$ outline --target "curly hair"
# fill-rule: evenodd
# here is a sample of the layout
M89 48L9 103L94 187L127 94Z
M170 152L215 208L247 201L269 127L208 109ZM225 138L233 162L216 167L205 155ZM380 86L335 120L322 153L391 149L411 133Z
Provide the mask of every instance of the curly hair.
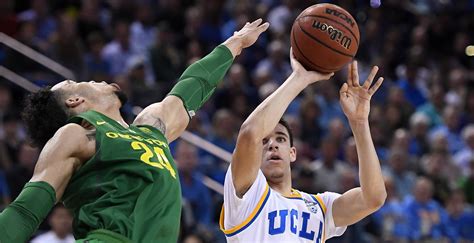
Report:
M32 141L31 142L33 146L43 147L47 142L55 133L58 129L67 124L68 115L64 106L59 101L60 93L51 91L50 87L45 87L34 93L29 94L26 99L24 105L24 109L22 113L22 118L25 123L28 134Z

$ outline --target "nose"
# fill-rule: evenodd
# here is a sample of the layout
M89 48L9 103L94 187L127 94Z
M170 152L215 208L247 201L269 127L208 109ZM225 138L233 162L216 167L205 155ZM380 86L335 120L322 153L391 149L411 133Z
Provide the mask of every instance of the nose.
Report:
M268 149L271 151L278 150L278 145L274 140L270 139L268 142Z

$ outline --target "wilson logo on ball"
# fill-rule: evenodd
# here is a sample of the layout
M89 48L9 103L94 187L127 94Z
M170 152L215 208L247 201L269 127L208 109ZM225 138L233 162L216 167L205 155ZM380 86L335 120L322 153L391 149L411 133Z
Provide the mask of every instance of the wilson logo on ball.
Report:
M338 17L343 20L347 23L354 27L355 24L353 20L348 16L343 13L338 11L334 9L328 8L326 8L326 14L329 14Z
M342 45L345 49L349 49L349 48L351 44L351 40L352 39L347 36L341 31L328 24L320 22L320 21L313 20L313 22L312 27L328 34L331 40L337 42Z

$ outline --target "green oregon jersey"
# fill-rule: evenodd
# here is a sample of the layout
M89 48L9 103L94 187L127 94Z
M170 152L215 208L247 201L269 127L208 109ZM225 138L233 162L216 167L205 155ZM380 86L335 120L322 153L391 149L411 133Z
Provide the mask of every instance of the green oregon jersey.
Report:
M181 208L181 192L177 170L169 149L168 143L163 134L154 127L144 125L125 128L114 120L96 111L88 111L73 118L72 122L80 123L84 119L96 127L96 153L91 159L84 163L71 179L62 199L66 207L74 213L74 221L73 226L75 239L84 238L91 230L104 229L118 233L130 239L134 242L176 242L179 231Z

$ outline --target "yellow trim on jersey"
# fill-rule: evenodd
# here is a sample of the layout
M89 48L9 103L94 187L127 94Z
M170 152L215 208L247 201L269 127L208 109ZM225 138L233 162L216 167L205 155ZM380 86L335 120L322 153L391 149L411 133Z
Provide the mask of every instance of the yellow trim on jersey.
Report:
M324 214L323 213L324 217L323 229L323 233L322 242L324 243L326 239L325 238L326 219L326 209L327 211L326 205L325 205L323 200L322 199L319 195L314 195L314 197L318 202L320 205L322 209Z
M290 198L302 198L302 196L300 192L292 188L291 190L291 194L289 195L284 195L282 194L283 197Z
M227 235L233 235L237 233L243 228L249 225L254 219L257 215L260 210L264 205L264 202L266 202L268 198L268 196L270 192L268 184L267 183L265 190L265 191L257 204L257 205L250 215L241 223L229 229L224 229L224 206L223 204L222 209L220 214L220 218L219 222L221 231L222 231Z
M326 214L326 205L325 205L323 200L322 199L319 195L314 195L316 200L318 201L321 206L323 210L324 214Z

